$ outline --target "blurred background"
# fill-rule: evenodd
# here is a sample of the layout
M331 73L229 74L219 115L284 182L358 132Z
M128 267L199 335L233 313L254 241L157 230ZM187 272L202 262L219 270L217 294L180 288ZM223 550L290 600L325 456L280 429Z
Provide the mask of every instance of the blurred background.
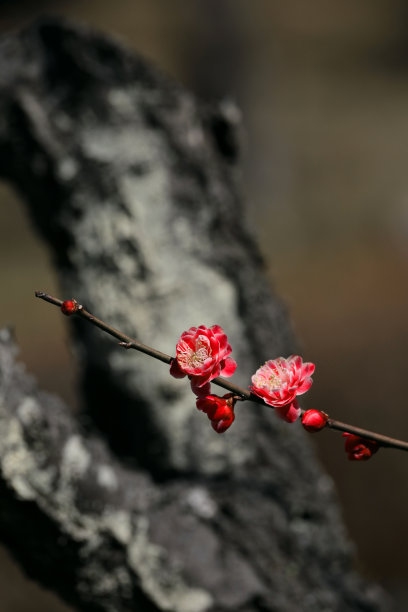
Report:
M119 38L207 101L233 98L242 111L244 129L242 179L247 221L264 254L268 278L288 305L304 359L316 362L315 383L307 397L307 406L329 411L331 417L408 440L408 418L404 386L408 378L405 357L408 329L408 4L402 0L287 0L171 0L86 0L1 0L0 5L0 29L2 33L20 27L39 15L51 13L86 22ZM398 599L401 611L408 609L407 573L408 456L400 451L382 449L368 464L347 462L340 433L326 431L310 438L323 465L335 481L348 530L356 545L358 571L386 586ZM46 250L31 229L18 195L0 182L0 266L1 276L0 325L14 325L22 359L44 388L62 395L73 407L77 407L75 365L69 349L66 322L32 296L36 288L58 294L58 285ZM5 552L0 550L0 592L2 612L62 612L68 608L24 578Z

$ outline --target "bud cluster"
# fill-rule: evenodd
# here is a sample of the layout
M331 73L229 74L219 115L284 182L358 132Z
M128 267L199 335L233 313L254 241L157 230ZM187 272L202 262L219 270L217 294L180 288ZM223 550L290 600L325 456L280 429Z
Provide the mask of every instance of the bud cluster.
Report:
M213 428L218 433L224 433L232 424L235 418L234 408L237 398L234 394L230 393L221 397L211 394L204 398L197 398L196 403L197 409L207 414Z

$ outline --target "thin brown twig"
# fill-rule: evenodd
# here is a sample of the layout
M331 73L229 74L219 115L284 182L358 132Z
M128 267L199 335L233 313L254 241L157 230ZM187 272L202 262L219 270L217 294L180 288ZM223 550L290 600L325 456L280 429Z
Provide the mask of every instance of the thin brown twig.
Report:
M87 320L91 323L120 341L119 345L127 349L133 349L146 354L167 364L171 364L173 357L159 351L141 343L135 339L130 337L104 322L93 315L78 304L77 309L73 314ZM369 430L357 427L329 418L325 427L353 434L363 438L376 441L381 446L408 451L408 442L389 437ZM271 409L263 400L246 389L236 385L224 378L219 377L212 380L211 382L237 395L240 399L252 401L266 406ZM36 291L35 296L60 308L64 302L61 300L41 291Z

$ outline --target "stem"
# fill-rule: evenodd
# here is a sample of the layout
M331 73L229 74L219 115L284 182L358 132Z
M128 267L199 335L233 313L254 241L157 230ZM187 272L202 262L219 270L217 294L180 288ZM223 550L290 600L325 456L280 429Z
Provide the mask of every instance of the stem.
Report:
M107 333L119 340L119 345L127 349L133 349L146 354L170 365L173 357L159 351L141 343L99 319L84 309L82 305L78 305L76 312L73 314L87 320ZM396 439L368 430L351 425L329 418L325 427L357 435L363 438L376 441L382 446L408 451L408 442ZM243 400L249 400L266 406L271 409L263 400L246 389L236 385L224 378L218 377L210 382L232 392ZM63 301L41 291L36 291L35 296L58 307L62 307Z
M408 442L396 439L374 432L348 424L329 418L326 425L327 427L341 431L350 433L368 439L376 441L382 446L396 448L402 450L408 451Z

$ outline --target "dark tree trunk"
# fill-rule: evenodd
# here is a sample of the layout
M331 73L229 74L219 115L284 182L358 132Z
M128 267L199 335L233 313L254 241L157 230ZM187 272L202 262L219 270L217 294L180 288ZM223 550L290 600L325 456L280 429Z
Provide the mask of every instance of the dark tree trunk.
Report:
M204 415L197 413L188 383L170 378L166 366L141 355L124 351L110 338L80 320L71 321L82 375L86 433L58 400L39 393L15 361L12 340L5 330L0 339L0 454L2 501L0 536L31 576L82 610L126 612L131 610L218 611L375 611L389 608L379 590L363 583L352 571L350 545L341 522L330 480L321 472L300 426L280 423L271 410L250 404L239 405L235 424L224 436L215 435ZM36 227L51 248L65 298L75 297L100 318L170 355L181 332L192 325L220 323L227 332L240 368L234 380L247 386L250 375L265 359L292 352L294 345L285 308L265 284L260 256L246 228L237 178L239 132L238 113L232 105L204 108L188 93L116 43L84 28L52 20L38 22L26 31L3 38L0 48L0 172L23 196Z

